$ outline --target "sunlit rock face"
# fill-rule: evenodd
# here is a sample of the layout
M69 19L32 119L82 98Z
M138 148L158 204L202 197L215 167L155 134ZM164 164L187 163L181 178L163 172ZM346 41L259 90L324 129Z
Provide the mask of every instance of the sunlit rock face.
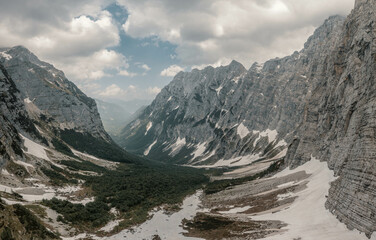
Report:
M230 65L217 68L209 67L187 73L182 72L176 75L173 81L163 89L150 106L146 108L140 117L125 127L119 143L128 150L155 159L193 165L244 165L261 158L277 158L283 156L288 143L293 139L293 132L298 126L302 120L306 101L317 84L321 75L325 70L325 57L329 55L339 43L344 17L335 16L328 19L308 40L302 50L284 58L270 60L263 64L256 63L248 70L234 60Z

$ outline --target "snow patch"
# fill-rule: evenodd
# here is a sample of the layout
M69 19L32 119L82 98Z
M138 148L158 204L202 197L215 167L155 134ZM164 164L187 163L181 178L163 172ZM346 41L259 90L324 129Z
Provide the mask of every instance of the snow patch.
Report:
M275 148L283 146L287 146L287 144L285 140L280 140L276 146L275 147Z
M20 194L23 198L25 200L28 202L42 201L44 199L49 200L55 197L55 193L51 190L46 190L46 192L42 194L38 195L36 194L24 194L20 193Z
M182 228L181 223L183 219L191 220L200 209L199 205L201 201L200 202L200 198L202 191L196 192L196 194L186 198L181 206L181 210L170 215L167 214L162 210L153 213L153 215L151 219L136 227L130 230L128 229L124 230L117 234L104 239L111 240L136 239L152 239L154 235L159 235L161 239L180 239L201 240L198 238L186 237L182 234L184 231Z
M26 103L32 103L32 102L29 98L25 98L24 101Z
M119 223L123 220L115 220L108 222L105 226L100 229L99 231L110 232L117 226L119 225Z
M220 92L223 88L222 84L221 86L220 86L216 89L215 90L218 96Z
M178 138L174 144L169 147L170 150L171 148L171 152L169 154L170 156L174 156L175 155L180 151L182 147L186 145L186 139L184 138L181 139L179 136Z
M278 133L276 130L272 130L268 129L262 132L257 131L253 131L254 134L259 134L258 138L254 141L254 147L255 147L258 141L263 137L268 137L268 142L270 143L274 141L275 141L276 137L277 137Z
M84 156L85 157L90 158L92 159L101 161L103 159L100 159L92 155L80 152L76 150L71 148L71 150L73 153L75 155L79 157L81 157L80 155Z
M272 177L276 178L303 171L311 175L308 179L307 188L299 192L281 195L278 196L279 199L284 199L292 196L297 197L291 206L278 212L268 213L256 216L252 216L252 220L277 220L287 223L286 231L276 235L264 238L270 240L288 240L295 239L314 240L318 239L335 240L339 239L344 240L366 240L367 238L364 234L354 230L350 230L325 208L326 197L330 187L330 183L336 179L333 172L328 167L326 162L322 162L312 157L310 161L294 170L286 169ZM375 239L373 235L371 239Z
M146 127L146 130L145 135L147 135L148 131L149 131L153 124L152 122L149 122Z
M242 122L237 128L237 133L242 139L247 136L250 132L248 128L245 126L244 125Z
M199 157L205 152L206 148L205 146L207 145L207 142L203 142L205 143L202 143L196 146L196 150L193 153L194 156L193 156L192 160L198 157Z
M133 124L132 123L131 130L132 130L140 125L140 120L137 119ZM151 112L150 117L152 114Z
M157 142L157 140L156 140L144 151L144 155L147 156L152 148Z
M11 58L13 57L5 52L0 52L0 56L1 56L7 60L13 59Z
M241 213L246 211L252 208L251 206L244 206L246 207L241 207L233 208L227 211L219 211L219 213L224 214L232 214Z
M50 161L45 151L46 148L39 144L34 142L31 140L20 134L21 137L24 141L24 145L27 149L27 151L24 151L25 153L30 154L39 158L44 159L48 161Z
M91 198L85 198L83 199L78 201L70 200L69 201L75 204L80 204L85 205L91 202L94 202L95 200L95 198L93 197L89 197Z
M13 162L19 165L21 165L27 168L28 167L34 168L34 166L28 163L18 160L13 160Z
M7 176L12 175L5 169L1 169L1 175L6 176L4 175L9 175Z

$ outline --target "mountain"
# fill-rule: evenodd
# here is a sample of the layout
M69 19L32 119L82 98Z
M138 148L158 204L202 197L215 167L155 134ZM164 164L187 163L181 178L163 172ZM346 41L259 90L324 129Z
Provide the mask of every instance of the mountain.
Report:
M374 83L376 76L376 1L358 0L353 11L348 17L343 25L339 41L332 52L324 58L325 64L325 70L321 72L320 80L306 104L303 120L285 158L290 166L295 167L309 160L312 154L318 158L328 162L329 168L333 169L338 178L332 183L326 205L334 215L351 229L355 228L370 235L376 230L376 180L375 142L376 134L375 130L376 114L376 87Z
M104 129L95 101L87 96L71 82L67 79L62 71L58 70L48 63L41 61L32 53L27 49L22 46L18 46L10 48L0 48L0 61L13 83L13 88L17 89L19 97L23 103L19 103L27 112L28 118L32 119L33 124L28 124L39 128L33 132L44 132L44 145L61 145L56 142L62 141L80 151L86 152L109 160L120 161L131 158L126 152L116 146L110 137ZM15 120L13 126L18 125ZM109 150L113 151L110 155Z
M286 166L294 169L309 161L314 157L327 162L330 169L334 171L336 178L331 184L325 207L350 229L357 229L370 237L376 230L376 180L375 141L376 91L374 82L376 71L376 2L368 0L356 0L353 12L346 18L336 16L328 18L306 42L302 50L284 58L271 60L261 64L256 63L248 70L234 60L229 66L215 68L209 67L187 73L181 72L161 92L139 117L124 128L119 144L129 151L152 158L175 163L209 167L224 166L252 165L259 161L272 163L279 158L283 158Z
M208 180L201 170L177 166L169 166L137 157L127 152L114 143L104 129L94 100L84 94L58 70L51 65L38 59L33 53L21 46L10 48L1 48L0 53L0 239L22 240L27 239L88 239L106 237L143 222L149 218L149 212L162 205L168 204L173 205L178 204L187 196L203 186Z
M273 159L281 157L285 154L288 142L292 141L293 133L300 123L302 119L306 101L319 80L320 73L325 67L325 56L330 55L339 40L344 18L339 16L330 18L310 37L301 51L284 58L270 60L263 64L254 63L248 71L236 60L227 66L216 68L211 67L186 73L182 72L175 76L174 80L161 91L151 105L146 108L139 118L127 125L121 134L119 144L129 151L155 159L166 160L182 164L199 165L246 165L257 159Z
M101 117L103 124L104 127L107 132L112 135L117 135L127 122L130 118L132 114L128 112L122 107L119 105L112 103L111 103L97 99L95 99L95 100L97 104L99 113Z

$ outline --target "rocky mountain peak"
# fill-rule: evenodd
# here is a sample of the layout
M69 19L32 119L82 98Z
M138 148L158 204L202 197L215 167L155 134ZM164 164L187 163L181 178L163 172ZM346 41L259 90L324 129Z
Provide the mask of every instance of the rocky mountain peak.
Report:
M0 61L15 84L15 88L19 90L19 95L26 107L28 114L38 123L40 128L47 127L44 131L59 135L73 146L78 148L81 143L75 140L79 137L83 138L87 137L94 141L103 142L104 145L113 143L110 137L104 129L95 101L87 96L73 83L66 78L63 72L55 68L50 64L42 61L27 49L21 46L0 49Z
M235 69L233 70L237 69L246 70L244 66L239 62L235 60L232 60L230 64L227 66L231 69Z
M33 54L33 53L23 46L19 45L11 48L1 48L0 51L3 52L4 52L9 55L13 58L17 59L19 61L27 61L36 64L40 64L41 61L39 60L37 56Z

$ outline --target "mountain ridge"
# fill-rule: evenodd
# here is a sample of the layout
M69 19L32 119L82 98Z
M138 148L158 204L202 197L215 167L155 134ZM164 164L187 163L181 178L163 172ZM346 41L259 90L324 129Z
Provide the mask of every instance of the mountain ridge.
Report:
M209 165L224 160L229 165L240 158L249 156L253 159L259 157L274 158L287 148L285 142L294 137L287 135L293 132L300 122L304 107L304 99L309 97L309 93L313 88L317 81L315 77L306 76L311 69L323 68L322 64L317 60L322 52L329 51L338 39L338 33L345 17L335 16L326 20L307 41L304 49L289 56L270 60L262 64L254 63L248 71L238 62L232 61L230 65L216 68L208 67L202 70L195 69L188 73L181 72L177 74L171 83L165 87L148 108L146 108L143 115L124 128L122 139L118 140L119 144L129 151L139 154L147 153L148 157L160 159L169 159L173 162L188 163L195 165ZM186 146L179 146L179 141L186 142ZM170 125L165 126L164 121L170 121ZM196 157L198 153L206 155L202 157ZM243 165L252 161L241 161ZM294 95L291 91L299 91ZM320 43L325 39L325 44Z
M261 64L256 63L246 72L240 70L235 73L230 71L230 66L215 68L209 67L202 70L193 70L189 73L178 73L170 84L166 86L140 117L124 128L119 144L131 152L165 161L200 167L230 167L274 162L280 158L284 159L286 167L297 168L314 157L327 162L330 169L334 171L337 178L331 185L325 207L350 229L356 229L367 234L368 239L376 229L376 209L373 203L376 201L375 181L376 171L374 145L375 131L375 91L373 82L375 78L376 42L375 24L376 20L375 2L367 0L356 0L354 9L347 18L336 16L328 18L307 41L302 50L286 57L273 59Z

